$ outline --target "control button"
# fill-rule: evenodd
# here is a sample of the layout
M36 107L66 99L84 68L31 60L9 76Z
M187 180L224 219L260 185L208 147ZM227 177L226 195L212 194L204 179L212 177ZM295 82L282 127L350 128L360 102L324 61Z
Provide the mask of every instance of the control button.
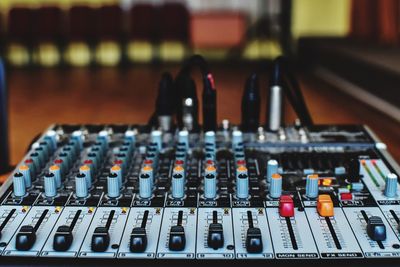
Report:
M184 170L182 166L176 166L173 171L172 180L172 197L175 198L183 198L184 196L184 187L185 183Z
M278 162L276 160L272 159L267 161L267 174L266 176L268 184L269 183L271 182L272 176L273 174L278 173Z
M22 173L18 172L13 175L13 192L14 196L18 197L22 197L25 196L26 192L26 189L24 176Z
M334 216L334 208L332 200L330 196L331 195L323 194L318 196L317 205L317 210L320 216L325 217L330 217Z
M208 199L214 199L216 196L217 188L216 173L216 169L214 166L210 165L208 166L207 166L205 170L204 185L204 197Z
M172 251L180 251L184 250L186 244L185 231L184 227L182 225L183 215L183 211L179 211L178 214L178 220L176 225L171 226L169 236L169 249Z
M386 228L382 220L379 216L372 216L368 218L367 229L368 236L373 240L376 241L384 241L386 238Z
M79 173L75 178L75 191L76 197L81 198L86 198L88 195L88 191L87 184L86 175L82 173Z
M109 215L105 226L100 226L95 228L93 235L92 234L91 247L92 251L98 252L102 252L106 251L109 246L110 240L109 229L111 225L113 218L115 214L115 210L111 210Z
M247 169L245 166L240 166L237 168L236 175L236 195L238 199L247 199L249 195L249 181Z
M224 240L223 227L221 223L218 223L218 213L217 211L213 211L213 224L212 222L209 226L207 241L208 248L209 247L210 247L214 249L222 248L224 244Z
M146 226L148 218L149 212L150 211L146 210L143 215L141 225L142 226L133 228L133 229L130 236L130 251L136 253L144 252L146 250L147 244Z
M294 202L291 196L287 195L282 195L279 200L279 212L280 216L285 217L294 217Z
M269 195L273 198L278 198L281 196L282 192L282 177L280 174L274 173L276 174L272 174L272 177L270 185L270 191Z
M16 236L16 249L22 251L26 251L31 249L34 244L36 240L36 231L33 226L29 225L25 225L20 228L20 229Z
M57 188L56 184L55 175L52 173L46 173L44 177L44 192L46 197L55 197L57 193Z
M386 177L386 181L385 185L384 194L386 197L391 198L395 197L397 195L398 183L398 179L397 175L393 173L389 173Z
M25 186L26 188L30 188L32 186L31 177L31 171L29 166L27 165L21 165L18 170L19 170L20 174L21 172L23 176L25 181Z
M118 175L115 173L111 173L107 178L107 193L108 197L112 198L116 198L120 196L120 188L119 184Z
M308 175L306 179L306 196L309 198L316 198L318 195L318 185L319 179L318 175L314 174L310 174L312 175Z
M258 228L254 227L254 225L251 211L248 211L247 213L249 228L247 229L246 238L246 249L248 253L261 253L263 249L263 245L262 238L261 230Z
M340 193L340 198L342 201L347 200L352 200L353 198L353 194L349 192L342 192L344 193Z

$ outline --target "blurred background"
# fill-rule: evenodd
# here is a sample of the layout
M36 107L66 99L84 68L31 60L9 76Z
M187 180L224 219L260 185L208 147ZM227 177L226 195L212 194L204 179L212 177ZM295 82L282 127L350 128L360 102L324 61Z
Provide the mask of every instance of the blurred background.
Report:
M295 62L306 100L316 123L345 123L368 124L388 145L396 159L400 160L400 91L400 0L394 0L218 0L0 0L0 55L7 65L11 162L15 164L23 155L32 138L52 123L146 123L153 110L159 79L164 70L176 74L185 58L196 53L203 55L210 62L218 93L218 120L228 119L235 123L240 123L240 102L245 80L254 71L260 75L263 101L262 122L265 118L268 72L271 61L278 55L287 55ZM287 122L294 122L293 112L287 110ZM197 79L198 95L202 87Z

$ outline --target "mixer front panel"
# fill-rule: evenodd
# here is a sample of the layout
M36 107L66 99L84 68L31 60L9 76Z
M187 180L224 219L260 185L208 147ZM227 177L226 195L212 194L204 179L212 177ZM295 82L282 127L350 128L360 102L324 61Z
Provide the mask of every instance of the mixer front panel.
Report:
M356 126L316 126L312 128L287 127L273 133L260 129L256 132L241 132L238 127L224 127L215 132L190 132L184 131L164 132L143 126L123 125L57 125L51 127L35 142L2 189L2 201L0 207L0 249L2 256L18 257L127 259L169 259L199 261L210 259L230 260L259 259L267 262L288 259L314 260L380 258L400 258L400 199L397 168L385 157L385 153L364 128Z

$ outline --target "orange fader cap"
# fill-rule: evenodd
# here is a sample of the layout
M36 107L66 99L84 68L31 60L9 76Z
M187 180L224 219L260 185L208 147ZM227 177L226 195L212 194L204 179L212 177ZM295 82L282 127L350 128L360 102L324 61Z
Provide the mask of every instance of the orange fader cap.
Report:
M317 205L317 210L320 216L326 217L330 217L334 216L334 208L332 200L330 196L331 195L324 194L322 194L318 196Z

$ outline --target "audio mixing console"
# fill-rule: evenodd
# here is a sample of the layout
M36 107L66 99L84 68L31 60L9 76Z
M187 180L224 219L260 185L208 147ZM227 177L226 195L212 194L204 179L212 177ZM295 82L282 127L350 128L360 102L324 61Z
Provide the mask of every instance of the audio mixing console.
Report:
M260 259L265 261L287 259L327 259L400 258L400 197L397 179L398 167L387 154L384 145L376 141L368 128L352 126L287 127L276 133L259 128L257 132L243 132L225 122L218 131L190 133L186 130L167 132L131 125L56 125L49 128L31 147L29 152L3 187L0 211L1 255L5 257L36 257L142 259L183 259L190 260L223 259L229 260Z
M317 265L358 264L395 265L400 262L400 190L398 180L400 168L386 150L386 145L379 140L368 127L353 125L314 125L301 98L293 92L287 91L302 122L284 126L281 122L282 84L278 83L271 86L268 125L259 123L259 108L257 82L254 75L247 81L242 106L242 125L236 126L225 120L218 126L216 122L215 91L213 77L206 71L204 76L203 109L203 127L197 123L197 100L190 83L177 79L176 84L190 84L177 112L177 123L173 122L173 115L167 92L171 84L171 76L163 75L155 114L147 125L52 125L29 146L29 151L0 189L0 248L1 262L5 264L111 264L172 265L176 266L199 265L209 262L241 266L247 262L259 265L297 265L301 263Z

